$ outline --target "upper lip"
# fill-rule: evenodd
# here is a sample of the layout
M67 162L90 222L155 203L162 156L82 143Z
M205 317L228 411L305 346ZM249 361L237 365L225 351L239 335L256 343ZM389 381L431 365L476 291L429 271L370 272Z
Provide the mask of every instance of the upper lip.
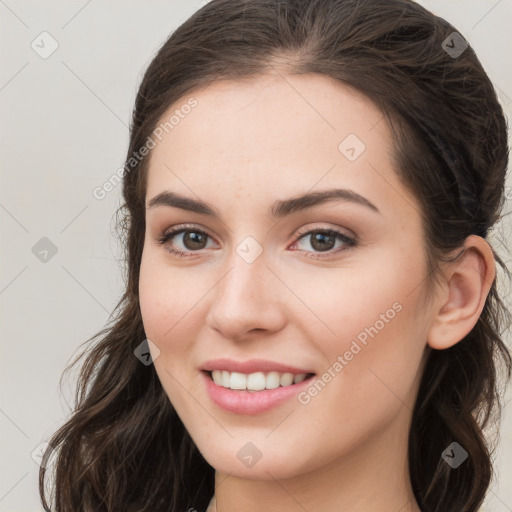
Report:
M302 374L315 373L309 369L302 369L276 362L260 359L253 359L245 361L238 361L224 358L206 361L199 369L206 371L221 370L232 372L236 372L248 374L258 372L266 372L275 371L281 373L291 373L295 375Z

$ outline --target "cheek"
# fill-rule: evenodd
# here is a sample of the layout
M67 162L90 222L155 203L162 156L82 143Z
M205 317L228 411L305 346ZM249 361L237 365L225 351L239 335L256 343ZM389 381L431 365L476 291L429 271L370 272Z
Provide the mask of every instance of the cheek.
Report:
M190 282L185 282L185 277L179 269L174 269L162 263L159 257L149 250L143 254L140 270L139 287L139 297L141 313L146 334L150 339L154 338L155 341L163 342L171 337L176 338L177 331L182 330L188 323L187 315L193 315L192 306L199 301L198 291L190 286Z
M140 270L139 293L139 297L141 313L146 334L149 339L160 340L165 329L169 329L170 325L169 316L170 310L166 293L166 288L163 284L163 279L159 278L162 274L157 271L155 267L148 264L144 264L144 259Z
M187 382L187 388L189 392L194 394L199 383L197 379L191 381L193 368L184 364L189 362L191 358L191 346L190 341L198 327L197 316L200 305L197 290L187 294L185 290L190 289L189 282L186 286L180 282L180 272L164 266L148 258L142 260L140 272L139 295L141 313L146 336L159 348L159 355L154 361L155 370L166 393L173 405L182 415L186 416L191 404L187 393L183 393L182 383Z
M330 458L333 447L342 451L379 431L383 430L397 418L408 414L413 408L420 375L419 368L423 350L417 333L414 328L415 321L414 310L406 305L388 311L388 323L383 326L375 321L375 313L385 313L389 309L374 308L373 303L369 313L367 310L367 322L352 318L351 324L343 332L341 321L338 325L341 334L336 342L322 348L329 362L322 373L298 398L301 417L307 431L315 432L315 438L320 439L314 450ZM346 323L350 322L350 316L345 316ZM389 306L388 301L383 301L384 306ZM357 337L362 332L364 336Z
M394 265L384 269L377 266L369 267L358 275L345 273L343 282L331 287L334 293L310 293L309 298L322 321L304 321L302 328L322 353L325 366L316 390L310 387L310 396L304 396L305 402L325 393L324 399L334 405L341 402L364 415L368 414L367 408L370 403L383 413L388 405L399 404L401 399L411 407L418 374L418 370L426 344L427 327L425 318L421 314L422 299L419 295L419 287L414 291L420 272L421 260L416 270L396 259ZM318 325L328 326L319 336Z
M204 324L206 302L204 298L205 290L196 283L203 280L189 269L178 268L167 265L161 259L159 255L150 252L143 256L140 269L139 296L142 319L146 336L157 346L160 352L154 363L155 369L165 390L175 406L180 410L190 407L179 383L187 382L189 391L193 393L200 384L196 367L198 363L193 354L194 346L193 340L197 339Z
M399 342L391 333L402 320L404 308L409 304L410 300L407 294L410 290L407 278L399 268L376 269L369 267L343 270L337 274L333 271L326 279L308 280L302 284L296 282L297 295L308 298L304 302L308 309L307 314L302 316L303 320L302 326L309 335L308 339L315 340L322 352L329 353L331 357L350 349L351 341L356 340L363 346L373 339L390 337Z

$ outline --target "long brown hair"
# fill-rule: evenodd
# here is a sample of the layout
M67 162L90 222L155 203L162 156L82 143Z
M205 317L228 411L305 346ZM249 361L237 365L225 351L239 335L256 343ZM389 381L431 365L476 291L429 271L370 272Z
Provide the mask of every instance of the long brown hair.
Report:
M143 147L169 106L202 87L221 79L244 80L278 68L289 74L317 73L333 78L362 92L380 108L394 136L396 172L420 201L429 266L428 285L434 285L440 263L472 233L486 238L501 216L508 156L506 120L491 83L475 54L451 25L410 0L212 0L174 31L151 62L140 85L133 114L127 162ZM56 455L53 465L54 487L51 501L56 512L98 511L167 511L204 510L214 491L214 470L202 457L166 396L152 365L143 365L133 354L145 337L138 297L139 272L145 229L145 190L148 158L127 165L123 180L123 202L118 223L126 249L127 273L126 288L108 326L87 342L96 342L75 359L68 369L84 357L77 388L75 412L48 442ZM418 503L423 512L475 512L483 501L492 475L491 444L483 433L500 417L500 368L504 369L505 384L512 371L512 358L501 337L511 318L499 296L495 279L477 324L461 342L446 350L430 350L413 413L408 446L410 479ZM443 461L442 452L454 441L468 451L468 460L455 470ZM40 472L40 493L45 510L50 510L46 499L44 463L51 454L50 448L45 454ZM505 276L511 274L493 249Z

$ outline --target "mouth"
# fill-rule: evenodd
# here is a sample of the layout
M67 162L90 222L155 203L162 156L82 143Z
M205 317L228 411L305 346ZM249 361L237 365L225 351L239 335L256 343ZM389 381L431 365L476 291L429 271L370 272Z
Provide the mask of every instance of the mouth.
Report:
M316 375L315 373L298 373L271 371L259 371L252 373L233 372L225 370L218 370L202 369L201 373L205 384L205 391L215 405L226 411L239 415L256 415L261 414L288 403L309 385Z
M313 373L294 373L273 371L267 372L256 372L248 374L239 372L232 372L225 370L203 370L202 372L216 385L223 388L234 391L244 391L250 393L256 393L279 388L292 387L305 381L312 379L317 374Z
M289 365L278 360L262 359L253 359L242 361L229 358L221 358L204 362L199 369L204 381L205 391L215 405L229 412L239 415L256 415L270 410L289 402L311 384L316 375L312 368L301 363L296 366Z

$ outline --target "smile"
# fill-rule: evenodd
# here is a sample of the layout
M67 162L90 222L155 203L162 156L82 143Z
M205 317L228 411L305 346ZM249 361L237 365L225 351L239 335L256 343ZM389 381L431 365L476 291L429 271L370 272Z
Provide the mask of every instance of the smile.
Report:
M311 373L294 375L290 373L268 372L270 373L257 372L250 374L244 374L236 372L222 371L201 371L207 394L215 405L226 411L237 414L248 415L260 414L277 407L294 398L301 391L308 386L315 375ZM267 381L271 387L267 389ZM262 387L264 381L266 387ZM219 383L215 383L216 378ZM260 389L250 389L255 387ZM275 386L278 381L279 385Z
M246 390L254 392L258 391L267 390L290 386L299 383L308 378L315 374L300 373L302 374L283 373L272 371L267 373L261 372L246 374L238 372L231 372L224 370L214 370L209 372L212 379L218 386L233 390Z

